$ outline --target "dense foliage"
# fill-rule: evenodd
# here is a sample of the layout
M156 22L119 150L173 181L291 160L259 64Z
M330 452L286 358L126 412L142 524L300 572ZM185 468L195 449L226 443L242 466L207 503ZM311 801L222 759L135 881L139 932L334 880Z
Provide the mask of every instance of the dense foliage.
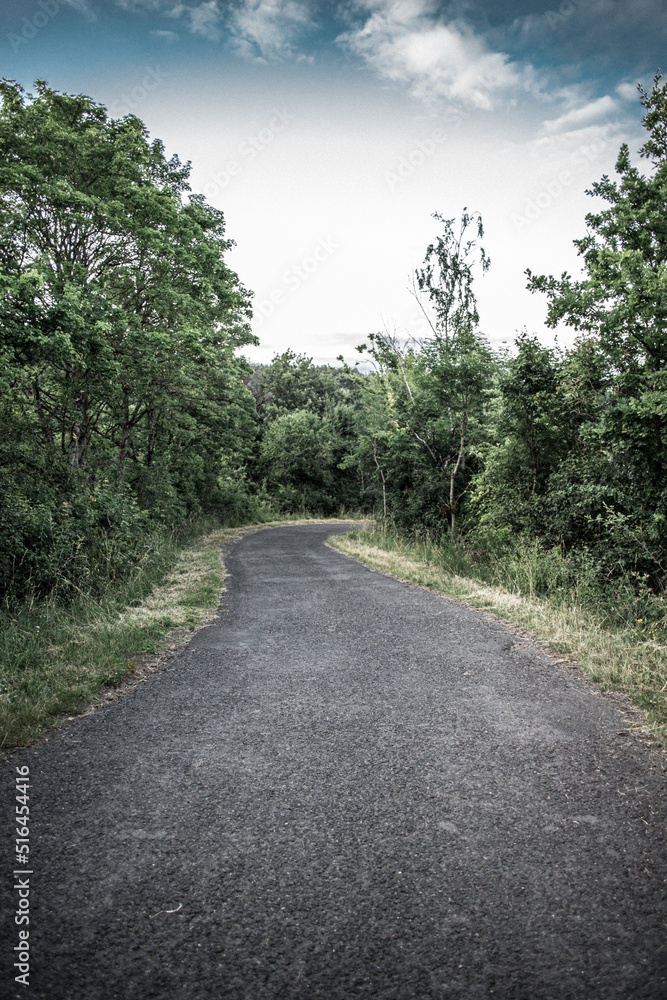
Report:
M255 459L251 466L253 477L261 486L262 492L282 511L291 513L308 511L324 515L335 515L342 511L357 508L360 502L360 484L355 470L350 468L347 460L356 440L359 391L355 381L344 371L327 366L314 366L312 360L288 350L274 359L269 366L256 368L253 382L259 425L259 439Z
M38 82L34 99L13 82L3 82L0 118L0 351L2 362L0 389L0 579L3 589L17 595L79 589L95 577L122 575L143 557L154 529L198 513L221 513L225 507L225 478L242 466L255 432L253 400L242 379L250 369L233 354L236 347L250 342L248 295L222 259L228 247L222 214L188 193L188 169L175 158L167 161L160 141L149 142L145 127L135 116L111 120L104 108L86 97L61 94Z
M580 278L528 275L530 289L548 296L550 325L565 321L577 334L571 348L549 347L524 331L510 352L493 352L480 329L473 282L489 268L481 219L464 210L460 223L435 215L440 231L415 274L413 292L431 327L424 340L376 332L359 348L367 364L334 368L286 351L266 366L249 366L236 351L249 341L250 296L223 261L229 246L222 214L188 191L188 168L165 152L133 115L116 121L90 99L59 94L40 83L34 98L5 81L0 116L0 349L3 365L0 383L0 577L5 592L17 597L59 589L72 593L89 577L121 575L143 558L153 533L203 513L238 522L264 512L335 514L365 509L405 530L465 544L485 559L501 559L522 544L537 547L568 573L646 594L662 595L667 571L667 89L657 76L653 89L641 95L648 138L639 153L651 164L647 175L632 166L627 146L619 152L616 181L604 176L590 191L603 207L586 216L587 234L576 242L583 266Z
M528 275L530 289L548 295L550 326L563 321L577 332L573 346L567 350L543 346L535 336L520 335L513 352L492 354L478 331L472 280L476 240L466 235L475 221L465 212L458 237L450 220L445 220L445 235L428 250L425 266L416 272L416 292L432 310L432 336L421 344L376 334L369 348L376 369L362 380L366 411L357 446L358 458L376 485L376 507L404 527L454 537L455 522L480 551L499 554L522 537L568 556L570 566L594 570L600 581L622 580L624 586L663 592L667 568L667 224L665 208L667 201L667 89L657 76L652 92L641 95L648 138L639 154L653 162L648 177L631 165L628 147L622 146L616 166L619 180L603 177L590 191L605 207L586 216L588 234L575 242L582 259L582 278ZM478 270L486 269L489 260L477 249Z

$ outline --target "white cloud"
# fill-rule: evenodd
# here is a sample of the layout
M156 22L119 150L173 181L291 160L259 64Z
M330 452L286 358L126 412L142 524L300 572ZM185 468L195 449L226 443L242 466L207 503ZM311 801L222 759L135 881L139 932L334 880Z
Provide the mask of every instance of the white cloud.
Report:
M639 95L636 83L622 82L615 89L617 94L625 101L639 101Z
M617 103L611 96L607 95L596 100L590 102L581 107L573 109L555 119L545 121L544 126L547 132L563 132L581 129L605 118L617 110Z
M309 60L313 57L294 52L293 45L297 36L310 23L310 13L307 0L239 0L221 5L219 0L137 0L115 0L119 6L134 13L157 12L171 19L184 21L190 32L213 41L219 41L224 31L230 38L230 45L239 54L247 58L268 61L294 57ZM152 31L152 35L175 41L175 33ZM85 4L89 0L66 0L73 4Z
M133 13L143 13L149 11L156 11L161 10L164 6L163 0L117 0L118 6Z
M91 21L97 20L97 16L89 4L88 0L64 0L65 3L83 15L87 19Z
M156 12L174 20L184 19L190 32L213 41L219 40L222 34L220 24L222 17L219 6L218 0L204 0L198 3L173 2L173 0L116 0L118 6L133 13L142 14ZM151 30L151 35L162 38L167 41L174 41L179 37L175 32L155 30Z
M361 6L369 15L363 27L340 36L339 41L362 58L384 78L407 85L414 96L425 101L442 98L461 104L488 110L498 103L499 98L506 100L517 92L534 88L534 75L531 67L520 67L504 53L493 51L461 21L443 22L437 18L434 4L426 0L378 0Z
M213 41L219 40L221 36L220 24L221 16L217 0L205 0L197 6L187 8L186 14L189 24L189 31Z
M298 0L289 0L285 3L278 0L245 0L230 10L229 24L232 34L232 45L241 56L265 60L278 60L295 56L293 45L297 37L309 23L310 13L307 4Z
M310 0L235 0L223 3L218 0L115 0L119 7L134 13L158 13L173 20L183 20L191 33L217 42L223 34L228 35L230 46L243 57L263 61L271 61L294 57L301 60L312 61L312 56L294 51L295 40L311 22ZM65 0L75 5L86 4L89 0ZM152 32L150 33L167 39L167 33Z
M151 30L150 32L151 36L158 38L169 44L179 40L179 35L175 32L168 30Z

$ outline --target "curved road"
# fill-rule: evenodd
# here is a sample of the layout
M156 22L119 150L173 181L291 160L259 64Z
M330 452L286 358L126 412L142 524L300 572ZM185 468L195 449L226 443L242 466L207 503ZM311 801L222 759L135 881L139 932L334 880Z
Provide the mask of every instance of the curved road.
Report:
M659 757L627 737L622 712L535 646L479 613L371 571L323 545L342 525L273 528L248 535L226 551L229 578L218 618L162 671L110 706L71 724L48 742L20 753L3 767L3 804L10 808L15 765L29 764L32 777L31 975L29 989L14 983L10 967L17 928L4 921L0 996L55 1000L353 1000L474 1000L489 997L517 1000L663 1000L667 995L665 777ZM10 844L4 838L4 899L12 916Z

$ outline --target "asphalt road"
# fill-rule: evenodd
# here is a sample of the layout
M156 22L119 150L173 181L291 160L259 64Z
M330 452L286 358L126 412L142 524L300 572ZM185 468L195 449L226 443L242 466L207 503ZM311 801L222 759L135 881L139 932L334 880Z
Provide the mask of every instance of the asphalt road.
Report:
M217 622L200 632L164 670L106 708L78 720L47 742L20 753L3 766L4 921L0 996L46 1000L297 1000L503 998L515 1000L663 1000L667 995L666 875L667 786L660 758L627 734L621 710L535 646L480 613L371 571L324 546L324 539L344 526L310 525L260 531L233 545L225 555L230 575ZM31 772L30 987L14 983L11 967L17 935L9 813L16 766L28 764Z

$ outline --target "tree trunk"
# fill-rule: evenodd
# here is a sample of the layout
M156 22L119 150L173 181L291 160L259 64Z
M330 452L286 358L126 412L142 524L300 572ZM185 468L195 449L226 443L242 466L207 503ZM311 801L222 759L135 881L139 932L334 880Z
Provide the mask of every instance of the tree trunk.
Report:
M87 393L81 392L75 407L77 413L71 425L68 451L69 463L72 468L78 468L86 464L85 455L86 449L90 439L91 430L88 405L89 401Z
M455 488L455 478L464 459L465 453L465 437L467 421L466 415L462 419L460 431L460 444L456 464L450 474L450 495L449 500L451 519L451 538L454 543L456 540L456 511Z
M535 496L537 481L537 463L534 439L534 410L531 406L530 429L530 450L533 467L533 482L531 494L531 498Z
M153 462L156 438L157 417L155 411L151 409L147 413L148 438L147 439L147 454L146 463L147 467L151 467Z
M119 445L120 449L119 456L119 471L121 482L124 478L127 456L130 431L129 402L129 389L123 389L123 419Z
M80 465L80 450L81 428L81 424L79 420L75 420L72 425L70 431L70 439L68 449L69 464L73 468L78 468Z
M374 440L373 445L373 456L381 479L382 485L383 509L383 515L385 519L387 515L386 490L386 481L384 473L379 464L377 457L377 444Z
M50 425L42 404L39 386L39 383L35 380L32 391L34 409L38 419L47 448L50 453L55 454L56 448L52 427Z

